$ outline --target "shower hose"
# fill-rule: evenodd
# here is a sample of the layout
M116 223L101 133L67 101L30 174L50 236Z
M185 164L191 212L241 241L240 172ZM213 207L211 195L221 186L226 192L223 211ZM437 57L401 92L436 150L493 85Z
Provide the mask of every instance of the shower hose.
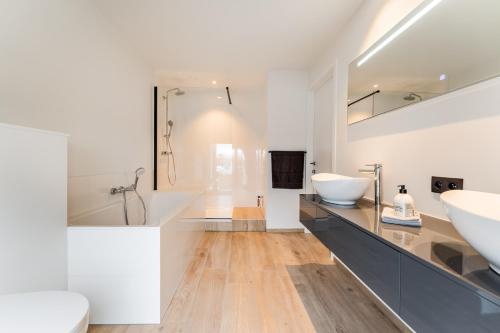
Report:
M143 225L147 224L146 223L146 207L143 199L142 196L138 193L136 189L134 189L134 193L136 194L140 201L142 205L143 209ZM127 200L126 191L123 192L124 206L124 213L126 225L130 225L129 223L127 205Z
M172 147L170 138L170 134L165 135L166 140L166 144L167 164L167 174L169 183L173 186L175 184L176 180L176 170L174 153ZM172 166L173 175L171 175L171 164Z

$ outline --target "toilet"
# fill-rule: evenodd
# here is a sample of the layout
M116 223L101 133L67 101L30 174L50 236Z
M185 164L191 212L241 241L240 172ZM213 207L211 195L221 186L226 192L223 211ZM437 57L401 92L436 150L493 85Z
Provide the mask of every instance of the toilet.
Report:
M89 301L83 296L76 293L65 291L41 291L39 292L34 292L13 294L0 296L0 332L19 333L83 333L87 332L89 320Z

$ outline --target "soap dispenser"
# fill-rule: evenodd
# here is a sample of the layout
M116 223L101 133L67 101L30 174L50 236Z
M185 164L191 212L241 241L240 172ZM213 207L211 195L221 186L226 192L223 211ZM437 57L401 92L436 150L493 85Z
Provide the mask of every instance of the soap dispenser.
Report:
M396 215L402 217L408 218L409 217L413 217L415 214L415 206L413 198L407 193L406 185L398 185L399 193L395 196L394 201L394 210Z

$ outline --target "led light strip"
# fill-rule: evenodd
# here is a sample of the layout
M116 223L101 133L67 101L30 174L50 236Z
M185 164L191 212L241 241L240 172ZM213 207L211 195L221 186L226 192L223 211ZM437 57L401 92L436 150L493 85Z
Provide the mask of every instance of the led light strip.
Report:
M357 63L357 67L360 67L362 65L378 52L386 46L416 22L441 2L443 0L434 0L424 7L400 27L374 48L367 54Z

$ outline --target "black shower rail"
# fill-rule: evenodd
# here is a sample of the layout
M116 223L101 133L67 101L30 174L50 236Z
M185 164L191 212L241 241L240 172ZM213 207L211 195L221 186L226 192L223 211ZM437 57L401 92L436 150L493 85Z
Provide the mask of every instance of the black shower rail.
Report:
M376 94L382 92L379 90L377 90L373 92L354 101L348 104L348 107L359 102Z

